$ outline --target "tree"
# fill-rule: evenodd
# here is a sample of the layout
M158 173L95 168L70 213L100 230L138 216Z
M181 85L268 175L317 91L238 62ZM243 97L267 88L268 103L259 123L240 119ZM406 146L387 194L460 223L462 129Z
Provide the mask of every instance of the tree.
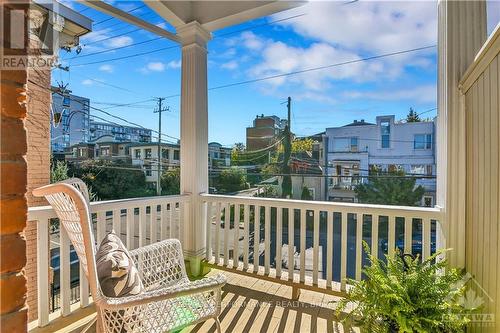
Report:
M358 185L355 190L359 202L363 203L410 206L417 206L420 202L425 191L422 186L416 186L416 178L405 176L404 172L400 171L385 173L378 171L373 171L371 175L368 178L368 183Z
M308 188L304 186L302 189L301 198L301 200L312 200L314 199L310 192Z
M415 122L420 122L421 120L417 112L411 107L410 106L409 112L406 118L406 122L408 123Z
M174 169L164 170L161 176L161 180L162 194L167 195L175 195L180 194L180 168L172 168Z
M120 160L116 161L98 160L86 160L74 169L75 176L83 180L95 193L101 200L106 200L148 196L154 195L155 191L148 186L143 170L139 167L133 166Z
M308 151L309 152L313 150L313 146L314 142L311 138L307 138L303 139L296 139L292 141L292 151L293 153L304 152Z
M263 167L262 166L261 173L262 175L268 178L270 177L281 173L281 167L277 164L268 164Z
M246 174L244 170L237 168L232 167L228 169L223 170L220 174L218 182L220 187L223 192L233 192L241 190L247 188L247 183Z
M56 161L54 165L52 166L50 176L50 181L51 183L55 183L69 178L68 173L68 165L63 161Z

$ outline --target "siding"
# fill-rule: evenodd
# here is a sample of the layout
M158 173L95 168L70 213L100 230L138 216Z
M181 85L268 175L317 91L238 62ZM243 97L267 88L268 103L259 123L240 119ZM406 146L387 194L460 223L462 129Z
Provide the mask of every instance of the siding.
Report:
M460 87L463 94L462 101L466 117L466 137L467 141L466 152L466 243L466 268L475 278L477 282L485 291L487 295L482 292L477 284L475 290L485 301L485 307L482 312L495 314L497 327L472 327L471 332L498 332L500 328L499 318L500 314L500 234L499 220L500 194L500 163L499 158L500 134L500 108L499 104L500 88L499 82L500 70L499 54L500 50L500 30L498 25L496 32L491 37L479 53L475 61L465 74Z

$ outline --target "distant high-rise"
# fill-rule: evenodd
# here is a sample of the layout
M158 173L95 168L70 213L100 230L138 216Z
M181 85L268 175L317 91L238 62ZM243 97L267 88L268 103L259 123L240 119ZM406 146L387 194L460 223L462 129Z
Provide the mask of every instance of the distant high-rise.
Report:
M126 126L103 122L99 122L92 120L90 122L90 141L98 141L127 142L131 142L146 143L152 141L152 132L150 129L139 127Z
M90 114L89 110L90 102L88 98L71 94L71 91L63 91L56 87L52 87L51 130L51 146L52 152L63 152L66 148L79 143L87 142L89 139L89 120Z

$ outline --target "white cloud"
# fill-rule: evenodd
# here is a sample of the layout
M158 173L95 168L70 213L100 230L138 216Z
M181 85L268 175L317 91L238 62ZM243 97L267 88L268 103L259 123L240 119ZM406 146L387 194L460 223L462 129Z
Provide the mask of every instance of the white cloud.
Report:
M234 60L227 62L222 64L221 67L222 69L233 70L237 68L238 68L238 62Z
M108 64L104 64L99 67L99 70L104 72L111 73L112 73L114 69L113 66L112 66Z
M151 71L162 72L165 70L166 66L164 63L160 62L151 62L146 65L146 68Z
M127 46L133 43L133 39L131 37L127 36L121 36L119 37L113 38L106 41L106 45L110 47L120 47Z
M281 25L292 27L298 34L321 41L351 49L359 49L375 53L381 53L435 44L437 40L437 3L433 1L360 1L346 5L337 1L308 2L305 6L275 15L273 19L288 17L297 13L305 13L306 15L291 20L280 22Z
M365 99L385 101L416 101L422 103L435 103L437 98L437 90L436 85L431 84L429 85L422 85L408 88L391 90L382 90L365 92L359 91L347 91L343 93L344 97L355 99Z
M173 69L177 69L181 67L181 60L174 60L170 61L167 65L168 68Z
M361 59L356 53L334 47L326 43L315 43L306 48L289 46L279 41L267 41L262 54L262 61L250 69L249 74L253 77L264 77L284 74L292 72L308 71L303 73L288 76L284 76L265 81L272 86L276 87L286 83L291 83L303 85L307 90L320 91L330 87L330 80L343 80L347 79L356 81L360 81L374 80L384 74L387 69L384 63L379 61L367 62L360 62L342 66L335 66L318 70L309 71L307 70L329 65Z
M81 82L84 86L85 85L89 86L94 84L94 81L93 81L89 79L86 79Z

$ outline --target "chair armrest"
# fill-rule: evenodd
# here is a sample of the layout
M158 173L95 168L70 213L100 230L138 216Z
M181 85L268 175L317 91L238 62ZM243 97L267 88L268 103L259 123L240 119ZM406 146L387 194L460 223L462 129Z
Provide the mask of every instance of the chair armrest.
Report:
M190 281L155 290L147 291L138 295L129 296L117 298L112 298L108 297L97 300L97 304L100 308L108 310L115 311L156 302L162 301L167 299L190 295L219 290L225 285L226 281L225 275L218 274L217 275L194 281Z

